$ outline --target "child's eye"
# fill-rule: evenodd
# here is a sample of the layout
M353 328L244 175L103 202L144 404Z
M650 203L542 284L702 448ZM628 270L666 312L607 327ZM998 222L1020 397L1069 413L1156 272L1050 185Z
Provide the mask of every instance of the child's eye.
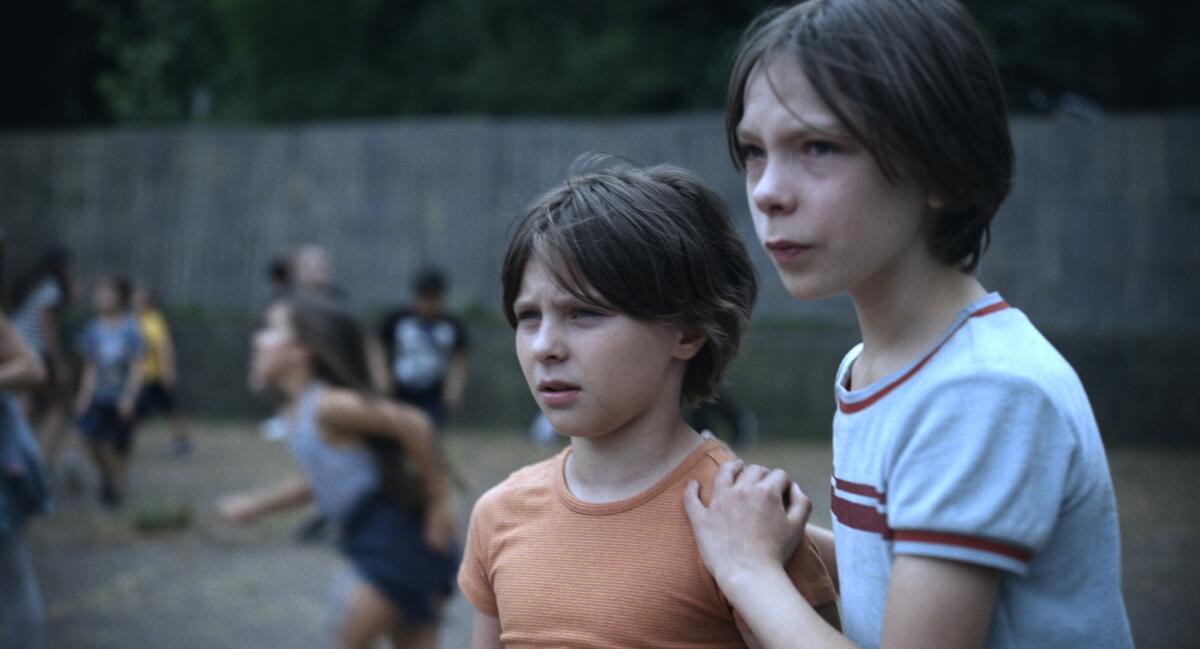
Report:
M602 317L606 314L598 310L585 307L575 309L572 313L572 316L577 319L584 318L591 318Z
M810 155L819 157L833 154L840 151L839 147L831 142L819 140L815 140L807 143L805 146L805 152Z
M739 145L738 151L740 159L744 163L750 160L760 159L765 156L765 151L759 146L751 144Z
M540 318L540 312L532 309L525 309L517 312L516 317L518 321L528 321Z

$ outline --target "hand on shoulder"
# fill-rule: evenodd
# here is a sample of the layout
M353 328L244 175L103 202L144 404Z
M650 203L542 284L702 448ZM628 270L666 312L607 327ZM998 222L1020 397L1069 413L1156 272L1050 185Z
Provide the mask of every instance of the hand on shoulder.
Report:
M740 459L725 463L715 474L709 494L702 494L699 483L691 482L684 491L684 507L692 526L700 552L709 570L723 587L732 579L764 569L780 569L803 538L805 525L811 512L812 503L781 469L770 470L757 465L746 465Z

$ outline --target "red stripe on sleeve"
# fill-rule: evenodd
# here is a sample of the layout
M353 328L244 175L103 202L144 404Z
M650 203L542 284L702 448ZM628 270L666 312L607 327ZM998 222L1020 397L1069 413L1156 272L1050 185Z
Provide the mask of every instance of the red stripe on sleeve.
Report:
M835 494L831 497L831 511L841 525L861 531L879 534L885 539L890 539L891 531L887 525L887 516L873 507L855 503L840 497Z
M976 537L949 533L906 530L894 530L893 534L894 540L898 542L905 541L950 545L980 550L1015 559L1027 564L1032 558L1032 552L1026 549Z
M871 486L866 484L851 482L834 477L834 484L836 489L849 493L874 498L878 500L882 504L886 502L885 495L881 493Z

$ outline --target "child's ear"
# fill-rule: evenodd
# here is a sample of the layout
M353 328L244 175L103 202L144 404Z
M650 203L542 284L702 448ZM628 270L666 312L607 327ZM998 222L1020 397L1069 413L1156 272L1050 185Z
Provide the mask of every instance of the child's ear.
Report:
M676 344L675 357L686 361L696 356L703 347L707 340L705 335L700 329L679 329L679 338Z

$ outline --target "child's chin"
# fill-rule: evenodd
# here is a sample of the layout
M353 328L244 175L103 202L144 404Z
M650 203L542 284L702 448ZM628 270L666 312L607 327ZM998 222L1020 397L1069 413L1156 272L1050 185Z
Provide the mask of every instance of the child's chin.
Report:
M551 425L559 435L569 438L577 438L592 439L602 437L604 433L598 431L594 428L580 426L578 423L562 421L556 423L554 419L547 417Z
M257 394L265 392L269 386L267 380L254 371L248 374L247 383L248 388L252 393Z

